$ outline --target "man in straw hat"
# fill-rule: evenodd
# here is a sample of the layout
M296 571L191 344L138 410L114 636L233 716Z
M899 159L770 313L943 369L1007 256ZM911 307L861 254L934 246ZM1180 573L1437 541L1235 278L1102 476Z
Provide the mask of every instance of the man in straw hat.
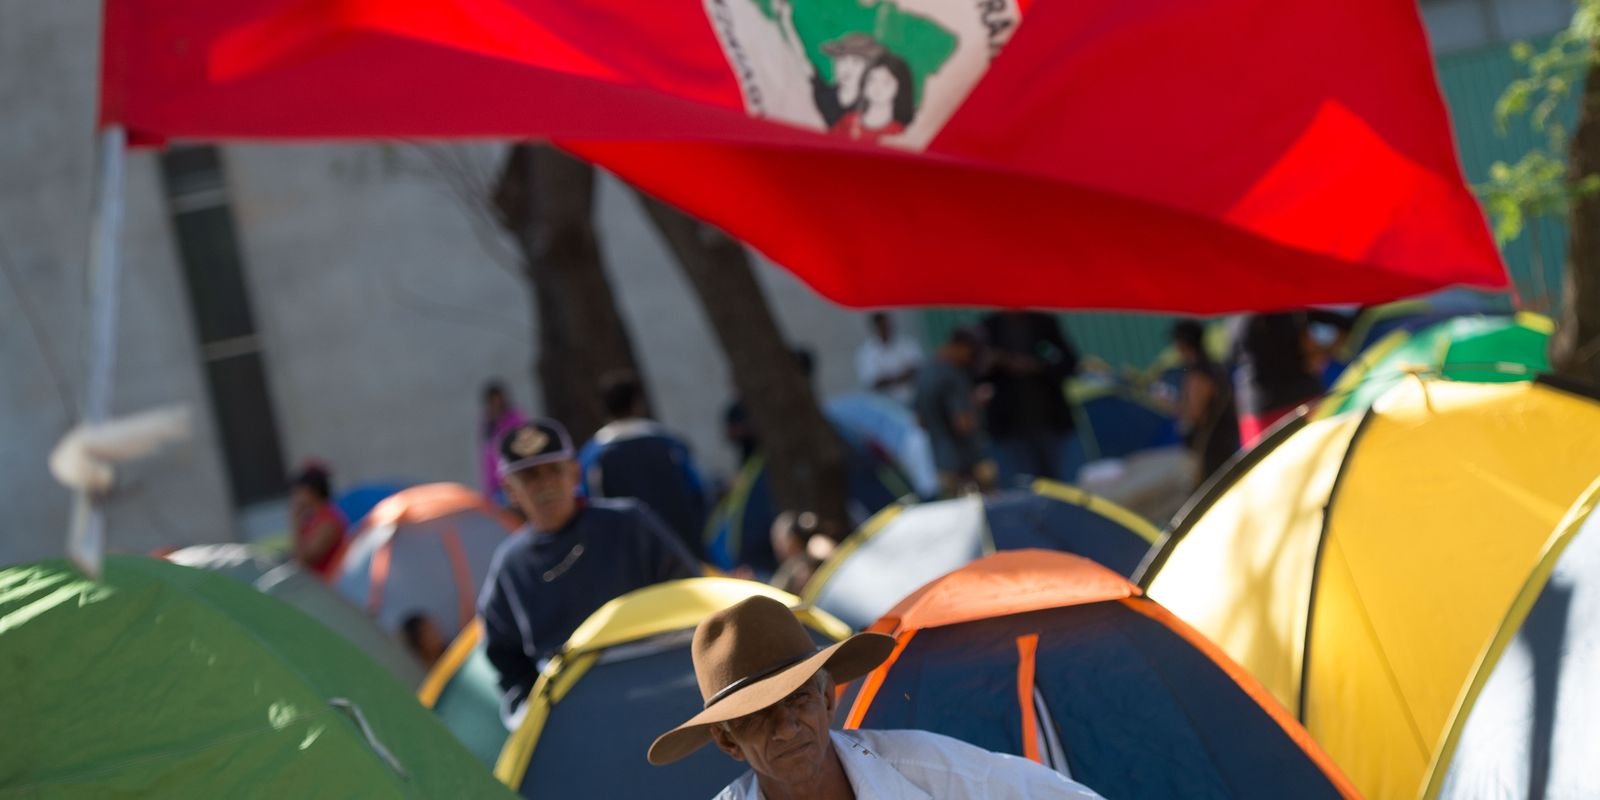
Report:
M711 616L697 626L692 645L692 656L705 710L656 740L647 753L651 764L664 765L683 758L712 740L732 758L749 763L752 769L718 795L718 800L830 800L910 798L1058 798L1090 800L1100 796L1044 766L1021 758L993 753L947 737L923 731L829 731L835 705L835 685L861 677L887 659L896 644L892 637L866 632L818 651L803 626L781 602L758 595Z

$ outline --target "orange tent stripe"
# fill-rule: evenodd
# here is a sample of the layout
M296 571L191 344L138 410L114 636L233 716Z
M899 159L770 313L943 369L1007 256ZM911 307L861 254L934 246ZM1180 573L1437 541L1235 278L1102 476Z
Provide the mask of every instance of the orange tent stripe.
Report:
M381 606L389 575L392 552L392 540L381 545L374 554L370 565L369 588L369 594L367 604L367 610L369 614L377 614Z
M440 536L450 562L458 598L459 626L464 627L470 624L474 617L475 607L474 593L475 589L467 556L457 530L452 526L446 528Z
M889 671L896 662L917 631L913 629L901 633L895 647L886 661L868 675L844 724L844 729L857 729L884 681Z
M1016 638L1019 655L1017 674L1017 694L1022 720L1021 731L1024 755L1029 759L1038 763L1043 763L1039 748L1039 735L1037 713L1034 701L1036 654L1039 638L1038 634L1029 634Z
M1355 799L1361 796L1357 789L1306 731L1261 684L1208 639L1155 602L1142 598L1129 598L1119 601L1132 610L1165 626L1205 655L1228 675L1246 694L1252 698L1307 755L1322 771L1343 797Z

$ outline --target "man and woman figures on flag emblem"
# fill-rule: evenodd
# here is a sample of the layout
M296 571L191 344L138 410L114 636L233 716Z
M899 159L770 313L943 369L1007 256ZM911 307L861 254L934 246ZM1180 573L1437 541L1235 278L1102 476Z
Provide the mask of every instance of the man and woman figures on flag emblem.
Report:
M980 78L1022 17L1017 0L822 0L797 7L792 0L707 0L707 11L739 80L749 113L868 142L920 149L927 144Z

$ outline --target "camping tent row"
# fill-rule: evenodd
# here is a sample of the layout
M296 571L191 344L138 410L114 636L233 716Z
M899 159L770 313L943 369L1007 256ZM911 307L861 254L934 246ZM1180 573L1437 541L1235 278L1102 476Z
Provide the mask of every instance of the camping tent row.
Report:
M890 660L870 674L842 712L845 728L925 729L1041 762L1111 798L1355 798L1353 788L1293 718L1249 675L1189 627L1145 597L1123 577L1085 558L1041 549L998 553L963 567L918 589L870 627L898 639Z
M1368 797L1415 797L1429 783L1462 693L1574 498L1600 473L1600 404L1587 390L1547 378L1523 383L1473 384L1417 377L1394 386L1366 410L1314 420L1302 416L1282 427L1213 482L1154 552L1139 578L1152 597L1204 634L1252 673L1295 715Z
M377 503L353 536L336 569L333 585L341 595L374 617L384 630L398 635L408 620L425 614L446 640L452 639L475 617L476 599L497 548L518 525L515 519L469 488L458 484L438 483L407 488Z
M724 578L695 578L661 584L632 592L606 604L573 633L560 654L552 658L531 692L520 726L509 738L501 716L497 677L484 652L481 623L475 623L455 641L424 683L418 698L508 785L531 797L627 797L649 785L652 797L698 799L711 796L743 772L743 765L708 750L666 767L650 767L643 755L654 737L702 708L689 651L693 630L700 619L757 594L773 598L792 608L820 647L846 637L850 628L823 612L803 605L798 598L756 582Z
M846 539L820 568L804 592L805 599L857 629L865 628L917 587L992 552L1036 547L1083 555L1124 576L1131 575L1160 534L1150 523L1117 505L1064 484L1038 480L1030 490L910 505L896 505L886 508Z
M86 580L62 561L0 569L0 685L4 686L5 747L0 747L0 794L20 797L89 798L150 796L175 797L415 798L511 796L441 725L411 699L410 691L343 638L298 610L232 578L147 557L111 556L99 581Z
M1348 784L1300 727L1251 678L1183 624L1142 597L1127 580L1079 556L1018 550L979 561L925 586L876 626L901 638L893 661L862 684L853 684L840 707L840 722L849 726L926 728L997 750L1037 760L1087 783L1112 798L1353 797ZM583 625L540 677L521 725L498 751L496 774L527 797L625 796L649 785L655 798L709 797L746 768L710 748L665 768L649 767L642 756L652 739L702 707L689 653L690 631L707 614L759 593L793 607L820 646L846 636L848 627L792 597L752 582L705 577L651 587L614 600ZM428 679L420 696L454 731L480 742L504 737L492 671L482 661L481 642L464 637ZM462 724L475 719L479 730L463 730Z

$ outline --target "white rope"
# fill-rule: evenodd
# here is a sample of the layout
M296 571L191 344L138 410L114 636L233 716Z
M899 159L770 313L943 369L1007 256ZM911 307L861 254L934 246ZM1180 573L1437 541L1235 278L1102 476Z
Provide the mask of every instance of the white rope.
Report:
M359 707L347 698L329 698L328 704L332 707L343 711L354 720L370 748L381 758L402 778L409 780L409 776L400 763L376 736Z

